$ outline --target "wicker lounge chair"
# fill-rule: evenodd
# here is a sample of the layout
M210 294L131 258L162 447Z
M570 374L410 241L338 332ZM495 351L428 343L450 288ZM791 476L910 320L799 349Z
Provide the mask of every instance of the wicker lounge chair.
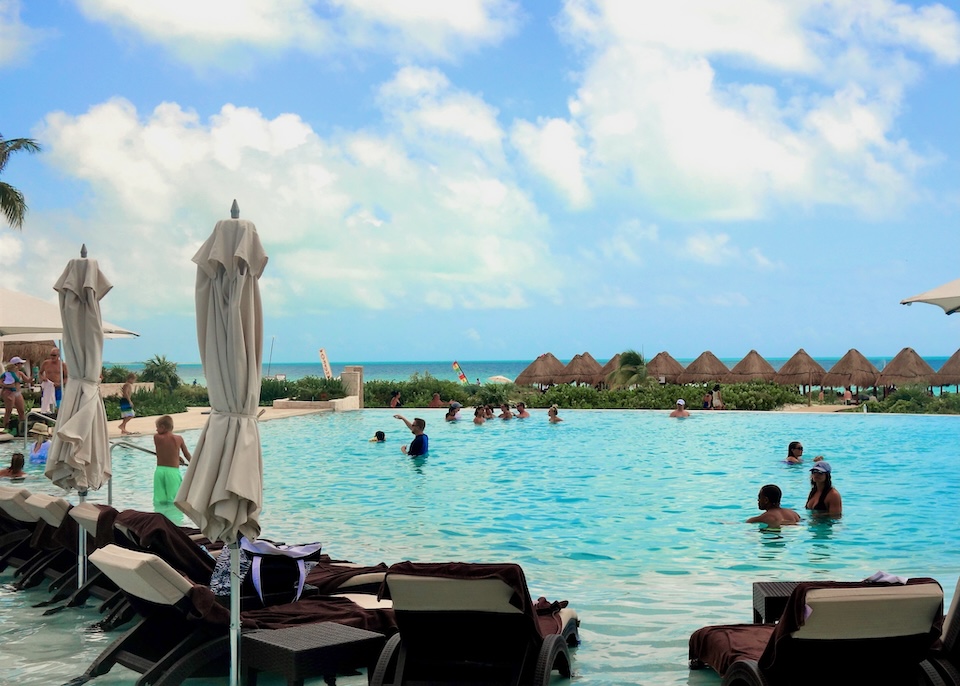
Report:
M938 641L943 621L943 593L938 583L931 579L911 579L905 586L864 582L844 582L800 583L793 592L777 625L753 624L703 627L691 635L689 645L690 668L694 669L710 666L722 676L724 686L809 684L812 680L821 685L859 683L911 684L920 682L920 664Z
M531 599L522 569L514 564L418 564L407 562L390 566L383 589L393 602L399 633L387 642L370 682L374 686L417 683L444 684L473 683L496 684L547 684L556 669L566 678L572 673L569 647L578 643L578 620L575 612L563 603L547 603L545 599L535 602Z
M137 682L137 686L175 684L194 676L226 675L227 671L229 611L219 603L208 587L193 583L155 554L108 545L91 554L90 559L126 593L143 618L104 651L82 675L69 683L76 686L105 673L119 663L143 675ZM387 604L368 595L362 597L372 600L365 607L353 602L354 596L311 598L292 603L242 612L242 629L274 629L315 622L329 621L386 634L395 631L393 616Z

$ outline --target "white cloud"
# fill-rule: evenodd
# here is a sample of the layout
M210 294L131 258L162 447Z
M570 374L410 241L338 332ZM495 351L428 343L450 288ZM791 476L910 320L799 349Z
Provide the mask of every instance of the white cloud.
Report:
M589 204L590 194L584 175L583 163L586 153L578 141L579 133L574 125L562 119L552 118L538 120L536 124L521 120L515 123L511 135L511 140L530 166L557 186L564 195L571 206L579 208Z
M341 132L325 140L295 114L267 118L255 109L227 105L206 121L175 103L164 103L144 114L122 98L101 103L82 115L50 114L38 136L47 151L45 158L67 176L88 182L93 190L83 218L73 227L104 261L117 288L112 295L115 316L137 317L139 300L148 299L160 310L183 312L192 307L193 275L192 255L236 197L243 217L255 222L270 256L264 283L264 297L275 314L297 311L307 314L333 308L381 309L409 306L411 302L439 308L527 307L536 295L554 296L563 283L547 243L549 223L503 165L495 112L478 97L440 86L426 99L389 99L383 131ZM477 126L460 132L422 113L449 103L470 103ZM436 143L451 136L458 142L451 146ZM55 223L42 229L57 232Z
M769 0L718 3L707 0L683 0L673 3L637 3L626 0L567 0L559 21L565 38L582 49L584 63L575 97L570 100L568 126L579 133L582 166L590 169L589 190L593 197L633 190L662 212L685 218L737 219L762 217L774 204L841 205L880 215L914 198L913 173L926 163L896 131L904 90L921 76L927 58L954 65L960 58L960 22L954 12L936 4L916 8L886 0L866 0L860 3L818 3ZM541 170L542 174L557 184L556 172Z
M602 260L608 264L626 263L635 265L643 263L642 255L649 244L658 242L659 236L659 231L656 225L642 223L638 220L634 219L619 224L609 236L599 235L595 242L597 258ZM585 250L586 254L592 256L594 250Z
M400 3L381 0L331 0L329 5L312 0L273 0L266 2L251 0L168 0L162 3L142 3L123 0L77 0L80 9L89 19L105 23L120 32L132 31L168 49L181 60L196 65L217 64L227 69L250 61L249 49L268 53L286 50L297 50L312 54L332 54L350 49L365 49L411 57L426 56L449 59L484 45L495 44L516 30L518 15L516 4L507 0L462 0L453 4L442 0L406 0Z
M47 32L30 27L23 23L20 18L21 0L0 0L0 68L16 63L24 59L34 48L39 41L43 39Z
M765 270L772 270L778 268L778 265L765 256L759 249L754 247L748 250L747 254L758 268Z
M739 249L730 245L730 236L724 233L713 234L699 233L692 236L687 237L683 244L683 254L688 258L708 264L715 265L725 264L740 257Z

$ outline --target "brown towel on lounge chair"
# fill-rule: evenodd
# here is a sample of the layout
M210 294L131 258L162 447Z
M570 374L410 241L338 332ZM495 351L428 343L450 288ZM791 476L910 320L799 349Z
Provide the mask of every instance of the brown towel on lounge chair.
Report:
M769 643L775 627L769 624L739 624L702 627L694 632L689 639L689 658L698 660L714 669L722 678L734 662L742 660L758 660Z
M306 598L296 602L240 612L242 629L275 629L304 624L328 621L389 635L396 633L396 623L391 609L364 609L346 598L338 597ZM230 619L229 609L218 603L216 597L208 587L196 584L188 595L191 605L189 615L191 619L228 627Z
M359 575L381 572L386 572L387 566L383 563L374 566L354 567L347 567L330 564L329 559L318 562L315 567L308 572L305 582L318 588L319 594L328 594L340 592L342 584L352 578Z
M116 523L124 526L136 535L142 547L158 556L195 583L206 585L210 583L211 576L215 565L215 560L194 542L177 526L162 514L125 510L116 516Z
M98 549L107 545L115 543L114 524L120 512L111 506L107 505L98 504L97 507L100 511L97 521L97 530L95 538L95 544Z

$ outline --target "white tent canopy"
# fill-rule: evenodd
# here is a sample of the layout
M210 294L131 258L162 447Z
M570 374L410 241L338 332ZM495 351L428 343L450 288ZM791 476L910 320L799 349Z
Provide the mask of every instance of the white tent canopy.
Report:
M45 301L33 296L6 289L0 287L0 347L3 340L14 341L39 341L62 338L64 330L59 306ZM114 324L104 321L102 325L104 336L108 338L137 337L139 334Z
M923 302L941 307L947 315L960 311L960 279L958 279L944 284L924 293L902 300L901 304L909 305L915 302Z

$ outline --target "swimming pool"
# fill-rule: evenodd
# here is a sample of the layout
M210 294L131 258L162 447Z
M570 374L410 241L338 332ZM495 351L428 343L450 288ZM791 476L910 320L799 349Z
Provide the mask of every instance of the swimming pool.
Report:
M405 411L426 418L432 453L426 459L410 460L398 451L411 436L389 410L367 411L306 416L261 424L265 470L264 536L295 542L323 540L326 553L360 562L431 561L515 561L524 567L533 595L568 599L581 615L583 644L574 656L578 684L717 684L713 672L688 672L686 642L691 631L705 624L751 621L751 581L785 579L860 579L878 570L909 576L931 576L941 581L949 603L960 571L960 550L953 513L960 498L960 416L836 415L732 412L696 413L688 420L670 420L664 411L563 411L564 423L549 426L542 410L525 420L445 424L442 410ZM77 631L99 616L91 609L44 618L30 606L46 594L0 592L0 673L21 685L60 683L79 674L113 636ZM790 440L803 440L808 461L822 452L834 468L834 483L843 495L845 517L771 531L742 522L755 513L756 491L767 482L783 488L785 506L801 509L809 486L807 467L782 463ZM114 501L118 505L150 510L153 465L147 454L115 450ZM93 684L130 684L130 672L117 668ZM58 492L41 478L27 484L36 490ZM387 433L385 444L368 443L375 430ZM366 683L360 676L341 680L346 685ZM183 434L192 448L200 432Z

